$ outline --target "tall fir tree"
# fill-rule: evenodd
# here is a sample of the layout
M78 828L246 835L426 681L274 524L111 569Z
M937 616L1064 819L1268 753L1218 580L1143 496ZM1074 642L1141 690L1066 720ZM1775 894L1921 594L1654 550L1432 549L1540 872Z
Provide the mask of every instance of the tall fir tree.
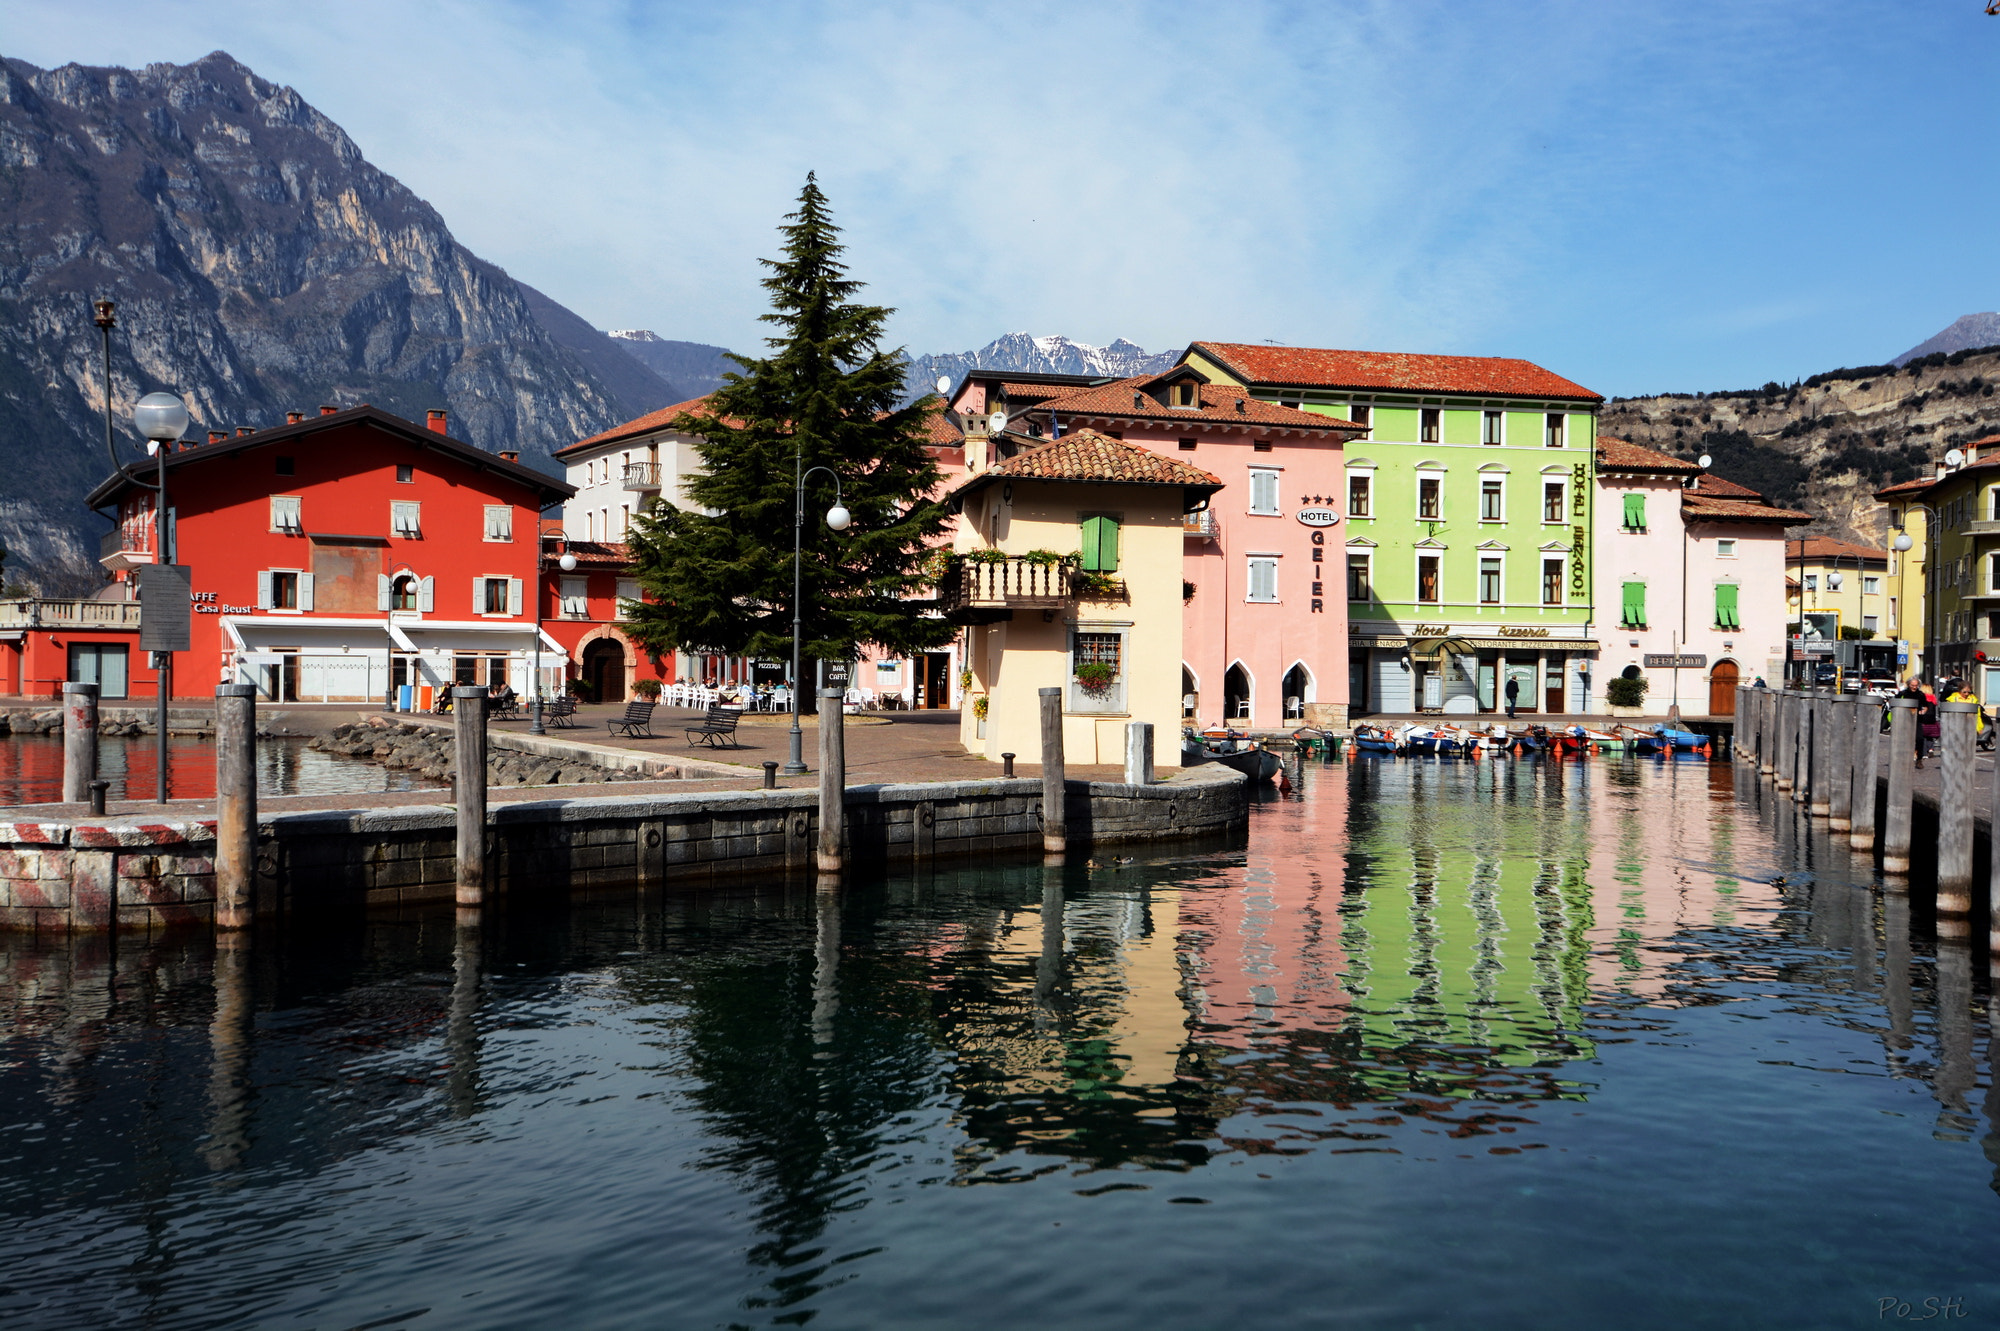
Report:
M629 635L655 655L679 649L789 660L793 630L795 476L819 466L833 471L853 525L836 533L824 521L837 490L825 471L806 476L800 571L803 653L807 660L848 660L860 644L904 654L940 645L956 631L910 598L928 586L928 542L946 527L946 509L931 498L942 478L922 438L926 415L939 405L932 396L900 409L905 360L879 346L890 310L853 301L863 284L849 277L825 197L809 173L795 212L785 218L783 258L764 261L773 309L760 318L778 328L765 359L732 356L742 370L672 426L696 439L702 467L683 487L691 508L662 504L636 519L628 537L637 576L649 599L621 606Z

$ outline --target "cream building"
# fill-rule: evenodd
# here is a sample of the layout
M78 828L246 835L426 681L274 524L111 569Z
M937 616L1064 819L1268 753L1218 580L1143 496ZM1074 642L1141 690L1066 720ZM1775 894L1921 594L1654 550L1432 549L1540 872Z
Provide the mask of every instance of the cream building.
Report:
M994 760L1007 751L1036 762L1040 752L1039 689L1063 688L1065 759L1082 764L1122 764L1127 722L1153 723L1156 767L1177 768L1180 751L1184 514L1201 509L1223 484L1212 475L1181 461L1084 429L1018 453L959 485L950 495L961 514L952 563L940 592L943 604L966 628L965 647L971 682L960 723L965 748Z

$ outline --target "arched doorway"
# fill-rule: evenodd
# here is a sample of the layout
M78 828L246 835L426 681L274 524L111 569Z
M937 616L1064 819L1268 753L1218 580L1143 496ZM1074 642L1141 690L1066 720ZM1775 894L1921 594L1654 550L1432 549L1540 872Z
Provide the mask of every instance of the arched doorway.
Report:
M1314 700L1312 676L1302 663L1295 663L1286 673L1282 682L1283 716L1286 722L1303 717L1305 704Z
M624 649L618 642L607 639L598 639L584 648L581 666L581 677L590 685L594 699L601 702L624 702L626 666Z
M1184 663L1182 674L1182 687L1183 691L1182 706L1183 720L1192 719L1198 715L1199 699L1199 691L1197 681Z
M1240 664L1232 664L1226 672L1223 685L1224 701L1224 722L1229 723L1249 719L1251 706L1251 681L1249 675Z
M1725 659L1714 664L1709 679L1709 716L1733 716L1735 712L1735 691L1738 686L1740 674L1737 662Z

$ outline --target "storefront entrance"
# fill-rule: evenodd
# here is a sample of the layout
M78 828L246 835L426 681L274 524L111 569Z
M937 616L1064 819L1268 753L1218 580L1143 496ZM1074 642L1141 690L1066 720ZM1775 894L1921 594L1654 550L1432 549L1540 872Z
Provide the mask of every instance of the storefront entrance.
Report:
M625 682L626 666L624 649L620 643L605 639L599 639L584 648L580 673L590 688L595 701L619 703L625 701Z
M920 654L916 659L919 667L917 707L921 709L944 709L950 707L950 675L951 657L949 653L930 652Z

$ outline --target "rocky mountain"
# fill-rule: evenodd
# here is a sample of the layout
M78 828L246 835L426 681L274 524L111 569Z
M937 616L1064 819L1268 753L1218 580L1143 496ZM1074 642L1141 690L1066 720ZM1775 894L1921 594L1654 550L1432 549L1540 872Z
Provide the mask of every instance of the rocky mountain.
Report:
M1892 360L1891 364L1900 367L1915 359L1939 353L1948 354L1970 349L2000 345L2000 312L1985 312L1962 316L1936 335Z
M1883 486L1929 473L1951 447L2000 431L2000 344L1928 353L1905 362L1834 370L1788 385L1769 383L1756 390L1612 399L1601 417L1601 432L1690 459L1708 453L1718 474L1764 493L1778 503L1819 514L1810 530L1879 546L1884 538L1884 511L1871 494Z
M615 346L655 374L677 386L678 395L660 406L704 395L721 386L724 373L737 371L741 368L727 358L727 349L709 345L661 338L648 329L611 330L606 336Z
M675 388L615 355L607 337L591 360L584 323L459 245L434 208L369 163L349 136L300 97L219 52L187 65L46 70L0 58L0 472L0 540L12 553L7 572L47 591L86 591L102 582L94 560L104 520L81 509L80 497L110 470L102 442L103 369L90 300L116 299L112 384L113 413L122 423L138 395L161 388L183 392L200 430L281 424L286 410L367 402L416 419L435 406L449 409L454 434L488 448L519 447L527 460L675 399ZM122 424L120 446L130 458L138 441Z
M911 362L905 385L911 400L931 390L938 377L948 377L955 382L969 371L976 369L1008 369L1029 372L1125 377L1163 371L1175 362L1180 350L1152 353L1122 338L1100 348L1055 335L1036 337L1022 331L1004 335L976 351L919 356Z

